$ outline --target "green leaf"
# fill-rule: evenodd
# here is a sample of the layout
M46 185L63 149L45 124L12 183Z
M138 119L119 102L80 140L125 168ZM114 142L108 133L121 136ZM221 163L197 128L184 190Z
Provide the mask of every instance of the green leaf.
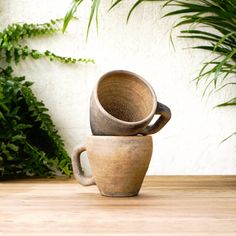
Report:
M214 47L214 51L216 51L217 48L222 45L222 43L226 41L229 37L235 34L236 34L236 32L231 32L227 34L222 37L217 43Z
M10 143L6 145L8 146L7 147L16 152L19 150L19 147L11 143Z
M27 138L23 135L16 135L12 137L12 142L19 141L23 141Z
M217 92L221 90L227 86L230 85L236 85L236 82L231 82L227 83L223 85L219 88L215 91Z
M132 13L136 8L138 6L142 3L145 2L162 1L160 0L139 0L135 2L129 11L127 18L127 24L128 22L130 17Z
M232 56L236 54L236 47L232 52L225 56L225 58L221 61L217 67L215 74L215 78L217 78L219 74L219 73L221 70L224 64L225 65L232 57Z
M100 4L100 0L93 0L91 8L89 20L87 29L86 38L87 40L88 38L90 28L93 18L95 11L96 13L96 25L98 30L98 9Z
M59 166L63 169L67 163L67 160L66 159L62 159L64 160L60 161Z
M223 140L222 140L220 144L221 144L235 135L236 135L236 132L233 133L227 137Z
M121 2L124 0L116 0L111 6L109 9L109 11Z
M19 124L15 127L20 130L28 129L32 127L32 125L28 124Z
M236 106L236 97L234 97L234 98L224 103L222 103L216 106L217 107L221 107L232 106Z
M3 119L1 120L5 120L5 118L2 112L0 110L0 120Z
M63 34L67 28L69 23L74 16L75 12L76 13L78 6L84 1L82 0L74 0L70 9L66 14L64 18L64 19L62 30Z

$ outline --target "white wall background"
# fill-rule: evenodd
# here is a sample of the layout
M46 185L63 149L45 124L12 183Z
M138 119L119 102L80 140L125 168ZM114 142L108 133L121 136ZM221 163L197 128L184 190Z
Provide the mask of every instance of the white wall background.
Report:
M28 80L34 81L33 89L35 93L46 105L65 142L68 153L72 150L75 145L85 142L86 136L90 134L89 121L89 100L90 94L96 82L103 73L115 69L126 69L137 73L144 77L153 87L156 92L158 100L169 106L172 111L172 119L166 127L159 133L153 136L154 140L154 151L148 174L236 174L236 158L235 137L220 145L219 144L222 140L236 130L235 109L212 109L216 104L230 97L230 91L214 94L207 99L202 99L203 87L196 88L195 83L190 81L197 75L201 67L201 63L209 56L201 51L192 51L184 48L194 45L194 41L176 39L177 32L173 34L176 50L171 46L169 38L171 27L174 23L174 18L161 19L162 12L159 4L149 2L138 7L131 17L130 22L126 25L126 17L133 1L125 1L112 11L108 12L111 1L104 0L100 6L99 25L99 34L97 35L95 25L92 26L88 42L85 39L90 7L90 1L85 1L79 9L78 14L79 20L71 23L65 35L59 33L55 36L38 38L30 41L32 47L43 50L48 49L60 55L79 57L88 57L96 59L96 64L65 65L57 63L51 63L43 59L36 61L26 60L17 67L17 74L26 75ZM70 4L69 0L12 0L10 1L0 1L1 14L0 19L2 28L13 22L45 22L51 19L63 17Z

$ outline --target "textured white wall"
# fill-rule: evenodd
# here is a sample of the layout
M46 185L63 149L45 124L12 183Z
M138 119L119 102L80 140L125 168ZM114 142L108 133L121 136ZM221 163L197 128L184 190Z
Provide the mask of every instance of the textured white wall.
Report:
M79 21L71 23L65 35L59 34L50 38L45 37L33 40L29 43L34 47L40 49L49 49L61 55L79 57L90 57L96 60L96 65L64 65L57 63L50 63L45 60L34 61L28 60L20 64L17 69L18 74L23 74L34 83L33 89L36 94L47 106L54 121L66 143L66 147L69 153L76 144L83 143L90 132L89 123L89 100L90 94L96 82L103 73L115 69L126 69L137 73L144 77L153 87L159 100L171 108L173 116L169 124L159 133L153 136L154 140L154 152L148 174L236 174L236 160L235 137L220 145L220 141L236 130L235 109L212 109L216 104L230 97L230 91L219 94L215 94L207 99L202 99L203 86L197 89L195 83L190 81L197 75L203 61L209 55L199 51L184 50L183 48L193 45L194 41L176 39L174 32L175 52L170 43L169 34L175 19L160 19L162 13L159 5L151 2L144 4L138 8L131 17L130 22L126 25L126 17L133 1L125 1L112 11L108 12L110 1L102 1L99 20L99 32L97 36L95 25L92 26L88 42L85 39L87 23L90 9L89 1L85 1L81 6L78 13ZM63 17L70 4L68 0L13 0L0 2L1 16L1 28L13 22L45 22L51 19Z

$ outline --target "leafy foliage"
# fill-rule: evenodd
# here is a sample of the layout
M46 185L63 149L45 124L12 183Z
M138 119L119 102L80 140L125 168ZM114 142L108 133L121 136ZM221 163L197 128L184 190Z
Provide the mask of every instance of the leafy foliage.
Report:
M236 0L200 0L191 2L186 0L178 1L174 0L170 0L164 6L174 10L165 15L166 16L181 15L180 20L176 23L175 27L188 27L182 31L179 37L183 38L198 39L201 45L194 46L193 49L199 49L206 50L216 56L212 60L205 62L199 74L196 79L197 83L201 81L207 81L204 94L208 91L219 91L228 87L229 86L236 86ZM235 96L228 101L221 103L217 107L236 106L236 93ZM213 89L209 88L213 87Z
M161 1L163 0L137 0L132 6L128 13L127 18L127 24L132 13L136 8L136 7L145 2L150 2ZM117 0L111 5L110 10L123 1L124 0Z
M202 44L192 48L207 50L216 54L217 56L212 60L205 63L197 78L198 82L203 78L208 79L213 77L210 83L214 83L215 88L220 81L222 82L229 76L236 76L236 2L231 0L223 1L199 0L189 4L189 1L169 1L166 5L166 7L178 7L178 9L168 13L166 16L181 15L180 21L174 27L189 25L189 29L183 30L182 29L180 37L183 38L192 38L201 40ZM212 32L209 32L209 28Z
M62 30L64 33L69 23L73 18L76 12L78 7L83 1L84 0L73 0L72 3L70 10L67 12L64 18L64 21ZM89 32L94 15L95 13L96 17L96 25L98 30L98 11L100 3L101 0L93 0L91 4L92 4L91 7L90 15L88 23L86 38L88 38Z
M63 142L57 132L51 120L43 103L38 101L30 88L32 83L25 81L25 77L13 77L11 67L7 67L6 69L1 71L0 76L0 147L0 176L6 178L14 176L14 177L35 175L40 176L49 176L53 174L54 170L58 169L62 174L71 175L71 166L70 159L63 147Z
M82 0L73 0L70 10L67 12L64 18L63 26L62 29L63 34L68 26L69 22L73 19L75 13L76 13L78 6L84 1Z
M0 33L0 52L5 55L5 58L1 58L3 59L9 64L13 61L17 64L20 59L24 59L29 56L34 59L38 59L44 57L48 58L52 61L58 61L64 63L70 63L83 62L87 63L90 62L94 63L93 59L84 59L82 58L78 59L69 57L65 57L59 56L47 50L45 52L41 52L35 49L32 49L22 43L22 39L30 38L43 35L51 35L61 30L60 21L62 20L58 19L56 20L52 20L48 23L40 24L14 24L10 25Z
M57 61L64 63L89 62L93 62L93 60L87 59L78 59L67 57L61 57L49 51L41 52L37 50L33 49L22 43L22 39L30 38L42 35L50 35L61 30L58 24L60 20L52 20L51 22L43 24L14 24L10 25L0 33L0 47L1 57L0 59L1 65L8 64L8 66L0 69L0 178L12 178L28 176L51 176L57 173L65 174L69 176L72 174L71 163L69 156L64 148L64 144L53 123L44 104L35 97L31 89L32 83L25 80L25 77L17 77L13 75L13 70L11 66L12 62L18 63L19 61L28 57L35 59L43 57L49 58L50 60Z
M65 32L66 28L67 28L69 23L73 18L76 12L78 7L84 0L73 0L70 8L66 14L64 18L64 22L62 31ZM96 20L96 27L98 31L98 12L101 1L102 0L92 0L91 5L90 15L88 23L86 38L88 38L89 32L89 31L95 14ZM162 1L164 0L137 0L133 5L130 10L127 17L127 22L128 22L131 15L137 6L144 2ZM111 7L108 9L110 10L114 8L116 6L124 0L117 0L113 2L111 2Z

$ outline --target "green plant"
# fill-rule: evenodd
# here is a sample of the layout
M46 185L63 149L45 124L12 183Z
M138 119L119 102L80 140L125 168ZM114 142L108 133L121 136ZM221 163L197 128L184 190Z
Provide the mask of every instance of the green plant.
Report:
M32 83L25 81L25 77L14 77L12 74L13 71L11 67L8 67L0 72L0 127L1 131L0 138L0 173L3 178L13 177L28 175L47 176L53 174L53 169L58 169L64 174L70 175L71 171L70 160L66 152L63 147L63 143L56 130L51 120L43 103L38 101L30 88Z
M63 25L62 30L64 33L69 23L73 18L75 13L76 13L78 6L84 1L82 0L73 0L71 6L70 10L67 12L64 18L64 21ZM98 11L100 3L101 0L93 0L91 4L91 8L90 15L88 23L86 38L88 38L90 27L95 13L96 17L96 25L98 30Z
M180 15L180 19L174 27L186 28L180 31L180 38L184 38L197 39L200 44L191 48L196 49L208 50L214 58L205 62L196 79L197 84L202 81L207 81L205 88L204 95L213 91L217 92L230 86L236 86L236 0L199 0L190 2L186 0L179 1L173 0L168 0L164 6L165 7L173 10L166 14L165 17L176 15ZM219 107L236 106L236 94L231 99L216 106ZM234 133L228 137L231 137L236 134Z
M84 0L72 0L71 6L64 18L64 22L63 24L62 31L65 32L65 31L68 26L69 22L73 19L78 7ZM91 5L91 9L89 18L88 23L86 37L88 39L89 31L95 14L96 22L96 27L98 31L98 11L101 1L102 0L92 0ZM139 0L134 3L129 12L127 18L127 22L128 22L131 15L135 8L139 5L144 2L159 1L166 1L164 0ZM111 7L108 9L110 10L123 1L124 0L116 0L115 2L111 2Z
M47 112L48 111L44 104L35 97L31 89L32 83L25 80L25 77L20 77L14 76L12 67L11 66L12 62L18 63L21 60L30 57L34 59L38 59L44 57L64 63L89 62L93 62L93 60L87 59L78 59L59 56L49 51L41 52L29 47L23 43L23 39L30 38L42 35L50 35L60 30L59 20L52 20L51 22L43 24L14 24L10 25L0 33L0 51L2 55L0 59L1 65L7 65L0 69L0 178L8 178L24 176L50 176L59 173L70 176L72 174L70 158L64 148L64 144Z
M0 33L0 52L6 55L0 59L3 60L9 64L13 61L17 64L20 59L24 59L29 56L34 59L38 59L44 57L48 58L52 61L58 61L64 63L69 63L84 62L86 63L91 62L93 63L94 61L90 59L83 59L81 58L77 59L69 57L65 57L59 56L47 50L43 52L37 51L39 50L28 48L30 47L22 43L23 39L32 38L37 36L45 35L49 36L61 30L60 19L52 20L48 23L40 24L14 24L10 25Z
M232 76L235 80L236 70L236 0L226 0L224 1L220 0L216 1L208 0L202 0L194 1L194 3L189 3L189 1L172 1L174 0L166 2L165 7L175 7L174 10L164 16L181 15L180 21L173 27L188 26L186 30L181 30L181 35L178 37L185 38L198 39L202 44L192 47L195 49L201 49L209 51L217 56L210 61L206 62L196 79L198 83L202 79L211 79L207 85L206 89L213 83L215 88L218 83L223 82L225 83L221 89L228 85L236 85L236 80L235 83L225 81L226 78ZM227 102L218 106L229 105L236 105L236 97Z

